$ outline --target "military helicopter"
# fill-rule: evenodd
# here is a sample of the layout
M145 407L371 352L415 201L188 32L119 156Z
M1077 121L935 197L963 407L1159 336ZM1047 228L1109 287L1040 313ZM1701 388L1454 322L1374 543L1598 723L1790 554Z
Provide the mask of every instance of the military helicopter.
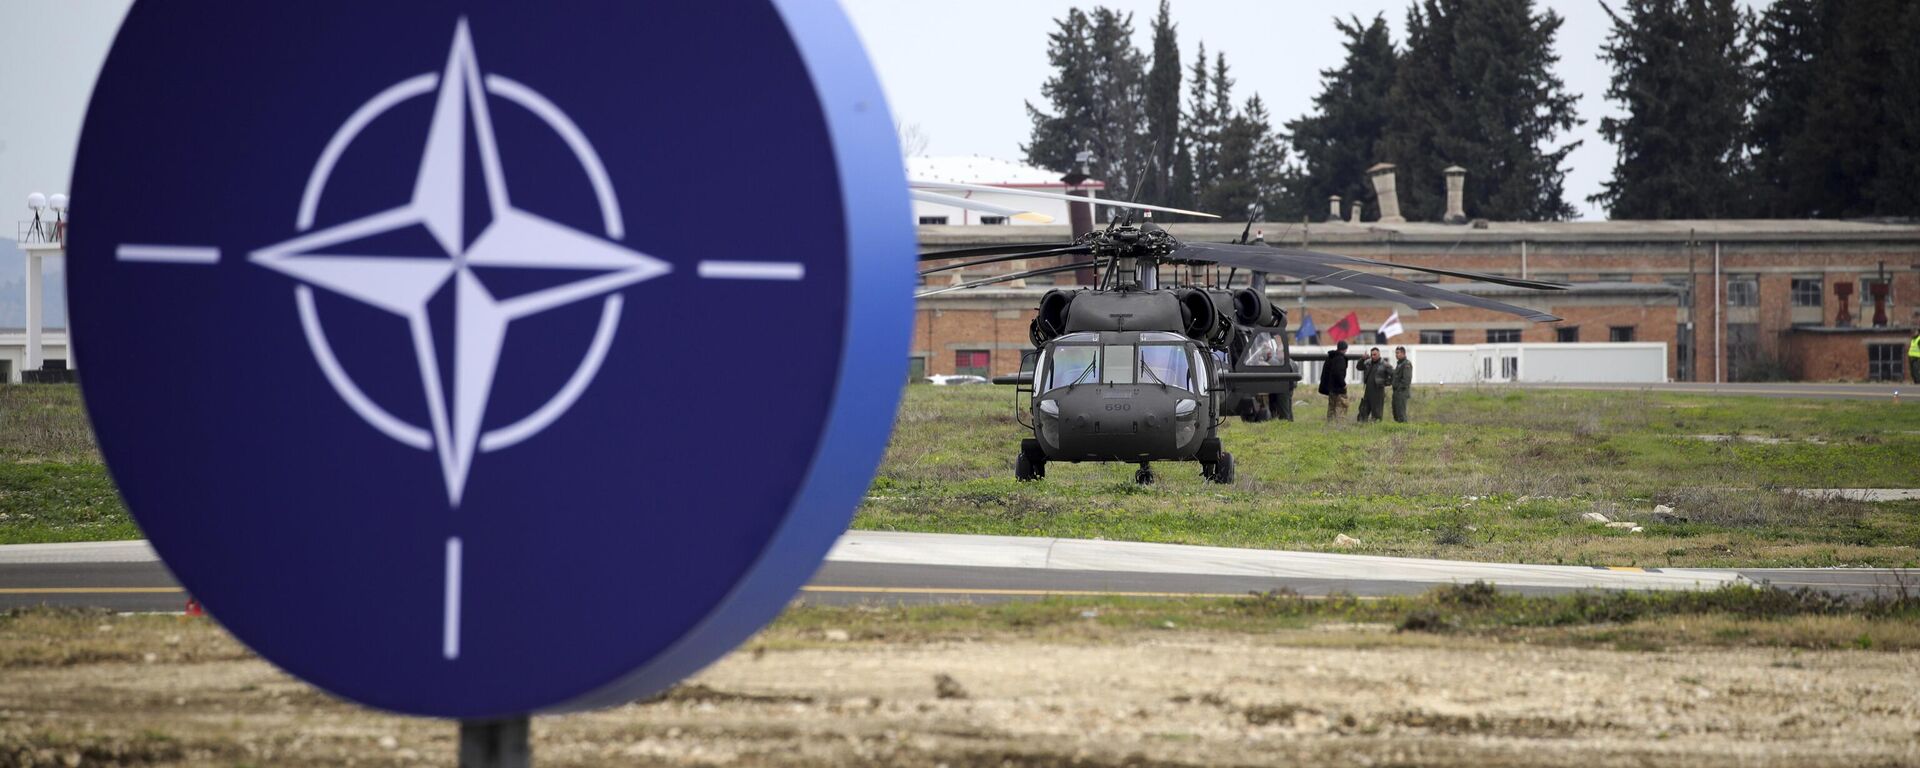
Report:
M924 291L917 298L1091 267L1101 276L1095 287L1045 292L1029 327L1037 353L1019 375L994 377L995 384L1013 385L1026 402L1015 414L1034 436L1022 440L1014 465L1017 480L1042 480L1051 461L1136 463L1135 483L1154 483L1153 462L1195 461L1208 481L1225 484L1235 480L1234 459L1218 439L1219 424L1252 397L1280 390L1301 379L1301 370L1286 343L1287 314L1264 294L1266 274L1275 273L1421 309L1436 309L1438 300L1517 315L1537 323L1560 320L1545 312L1361 270L1365 267L1406 269L1539 290L1564 290L1564 284L1393 263L1315 251L1247 243L1244 231L1240 243L1183 243L1150 220L1153 211L1193 214L1198 212L1021 190L1020 194L1143 211L1139 222L1129 213L1068 243L1021 243L927 252L921 261L965 259L921 271L924 275L1000 262L1060 256L1085 256L1085 260L989 277ZM1234 291L1221 284L1195 278L1202 267L1250 270L1254 285ZM1160 279L1170 266L1171 282Z

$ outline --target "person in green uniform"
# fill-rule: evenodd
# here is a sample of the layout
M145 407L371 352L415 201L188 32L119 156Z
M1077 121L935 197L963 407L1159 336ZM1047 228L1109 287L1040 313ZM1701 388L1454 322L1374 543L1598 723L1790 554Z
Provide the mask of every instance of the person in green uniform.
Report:
M1385 391L1393 378L1385 360L1381 358L1379 348L1370 349L1369 356L1360 363L1360 368L1364 390L1357 420L1361 422L1378 422L1384 415Z
M1910 343L1907 365L1912 383L1920 384L1920 330L1917 330L1914 338Z
M1396 347L1395 354L1396 361L1392 371L1392 413L1394 421L1400 423L1408 422L1407 407L1413 381L1412 366L1404 346Z

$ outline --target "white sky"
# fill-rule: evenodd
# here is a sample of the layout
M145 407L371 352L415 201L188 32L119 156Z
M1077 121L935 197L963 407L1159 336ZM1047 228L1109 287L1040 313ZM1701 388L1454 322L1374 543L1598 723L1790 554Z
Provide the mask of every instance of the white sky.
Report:
M1039 88L1049 73L1044 51L1053 19L1078 4L1069 0L843 0L884 82L897 121L917 125L930 139L929 154L979 154L1017 160L1029 127L1022 101L1040 102ZM41 0L0 0L0 210L11 208L23 219L26 193L66 191L86 99L129 0L92 0L58 3ZM1258 91L1279 122L1305 114L1320 86L1318 70L1338 65L1343 52L1331 19L1337 15L1386 13L1397 44L1403 37L1406 0L1347 0L1330 3L1266 0L1175 0L1184 63L1190 61L1198 41L1227 54L1239 101ZM1559 74L1581 99L1580 114L1587 121L1567 139L1586 139L1571 156L1566 195L1590 219L1603 214L1585 201L1610 174L1614 151L1598 135L1598 119L1612 110L1603 97L1609 69L1596 59L1609 25L1596 0L1543 0L1568 20L1558 37ZM1134 12L1140 48L1150 50L1150 25L1158 0L1107 0L1104 5ZM1764 5L1766 0L1741 0L1746 5ZM0 238L14 236L10 225Z

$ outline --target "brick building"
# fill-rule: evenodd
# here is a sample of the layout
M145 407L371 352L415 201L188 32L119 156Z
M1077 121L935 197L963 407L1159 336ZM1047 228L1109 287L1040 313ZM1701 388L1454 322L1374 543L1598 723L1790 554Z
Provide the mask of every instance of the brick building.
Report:
M1371 222L1260 225L1267 241L1383 260L1570 282L1571 291L1548 293L1438 278L1450 288L1544 309L1565 319L1559 324L1533 324L1498 313L1455 306L1419 311L1326 288L1276 280L1269 291L1297 327L1304 308L1322 329L1352 311L1370 331L1397 310L1408 332L1393 343L1482 343L1492 341L1667 342L1674 379L1700 381L1769 379L1862 380L1905 376L1905 343L1920 325L1920 225L1810 220L1721 220L1711 221L1492 223ZM1052 287L1076 285L1084 276L1067 273L1009 285L940 294L919 301L913 347L916 374L1016 371L1020 351L1028 348L1028 322L1041 294ZM1067 226L1036 227L922 226L918 235L927 250L1013 242L1059 242L1071 239ZM1171 224L1167 228L1181 240L1228 242L1240 237L1241 223ZM1048 260L967 269L962 279L1044 266ZM1876 315L1873 284L1886 284L1884 304ZM951 272L928 277L934 287L956 279ZM1411 280L1435 278L1406 271Z

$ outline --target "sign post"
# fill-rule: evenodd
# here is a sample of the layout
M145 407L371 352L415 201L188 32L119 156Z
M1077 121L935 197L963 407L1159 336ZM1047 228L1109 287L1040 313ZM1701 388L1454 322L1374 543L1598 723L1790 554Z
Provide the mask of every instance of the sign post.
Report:
M526 765L528 716L618 704L659 692L726 653L777 614L819 564L865 491L891 428L912 325L913 235L893 125L859 42L836 4L822 0L582 3L565 11L507 0L294 4L236 1L136 4L127 15L90 101L73 186L88 225L71 234L72 335L91 357L83 394L109 467L130 510L172 572L227 629L266 659L332 693L383 710L462 721L462 764ZM802 193L757 212L755 237L739 231L733 195L742 176L773 178Z

